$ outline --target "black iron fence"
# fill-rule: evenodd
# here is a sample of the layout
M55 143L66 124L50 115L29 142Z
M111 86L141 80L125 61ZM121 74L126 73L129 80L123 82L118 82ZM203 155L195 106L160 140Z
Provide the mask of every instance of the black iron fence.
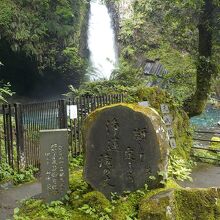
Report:
M72 156L78 156L82 151L82 147L81 132L83 121L88 114L98 108L111 104L123 102L123 94L117 94L115 95L96 96L88 97L82 97L55 101L30 104L11 104L3 105L1 110L0 121L0 164L4 161L8 163L13 168L19 169L30 165L35 167L40 168L39 151L39 132L40 130L69 128L69 135L70 151ZM70 111L73 106L76 110L75 115L73 118Z

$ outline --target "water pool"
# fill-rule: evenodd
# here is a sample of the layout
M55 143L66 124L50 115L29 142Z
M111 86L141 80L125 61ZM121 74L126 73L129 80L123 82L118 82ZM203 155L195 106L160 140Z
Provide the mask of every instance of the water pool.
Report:
M209 107L201 114L201 115L193 117L190 120L192 125L197 128L200 129L212 129L219 128L220 130L220 126L217 124L220 120L220 109L216 109Z

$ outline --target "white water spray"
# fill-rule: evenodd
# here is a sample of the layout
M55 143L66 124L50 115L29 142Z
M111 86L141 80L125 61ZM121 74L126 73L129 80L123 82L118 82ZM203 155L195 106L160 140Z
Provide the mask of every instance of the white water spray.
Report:
M114 31L112 25L111 18L107 8L105 4L100 2L100 0L92 0L90 4L90 14L88 34L88 45L90 53L90 60L91 64L90 77L91 80L96 80L102 78L109 79L112 72L114 70L117 63L117 52Z

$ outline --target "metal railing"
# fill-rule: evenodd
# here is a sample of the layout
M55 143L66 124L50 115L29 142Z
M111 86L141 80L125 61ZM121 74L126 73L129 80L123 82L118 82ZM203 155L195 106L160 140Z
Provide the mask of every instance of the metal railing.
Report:
M71 98L67 100L62 100L29 104L8 104L2 106L1 114L0 141L0 167L3 160L13 168L18 170L23 167L32 166L40 168L39 147L39 131L47 129L56 129L69 128L69 137L70 151L72 156L76 156L83 152L82 145L81 132L84 118L85 119L88 114L98 108L111 104L123 102L124 96L120 93L115 95L109 95L86 97ZM77 105L77 118L71 119L67 113L67 105Z

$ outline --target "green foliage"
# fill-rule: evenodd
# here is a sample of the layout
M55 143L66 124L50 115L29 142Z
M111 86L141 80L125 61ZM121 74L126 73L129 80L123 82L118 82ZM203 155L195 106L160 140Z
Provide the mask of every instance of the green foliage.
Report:
M16 6L11 0L9 0L1 2L0 19L0 27L2 26L9 27L11 22L12 22L12 20Z
M71 187L70 200L54 201L49 204L45 204L43 201L31 199L23 202L22 205L14 210L14 220L21 220L42 219L48 220L53 219L76 220L80 219L85 220L91 220L95 219L102 220L126 220L149 219L149 214L154 220L163 219L168 220L167 213L170 210L175 217L175 219L196 219L196 216L202 220L206 217L211 217L208 219L218 219L219 213L220 215L219 202L220 192L215 189L183 189L172 180L170 178L164 187L148 191L147 186L134 192L126 192L121 196L113 194L111 200L106 199L102 193L92 190L84 181L82 177L82 170L77 170L77 167L76 170L72 170L70 177ZM75 198L77 190L81 189L84 188L80 194ZM179 158L173 157L179 162L184 166L185 166ZM165 195L164 200L162 195ZM172 208L168 210L168 207ZM217 218L212 218L214 216Z
M220 150L220 137L215 137L215 136L211 138L211 142L212 140L213 142L212 141L210 147L211 149L215 149Z
M69 167L70 171L74 169L78 168L78 169L83 167L83 155L80 155L76 157L74 157L71 155L69 155Z
M54 201L50 203L52 204L46 204L41 200L35 200L32 199L25 201L19 209L20 210L16 209L14 212L14 219L16 220L20 220L43 219L62 219L66 220L71 218L71 214L68 209L66 209L63 203L59 201Z
M7 98L13 95L14 94L11 90L10 88L10 84L9 83L5 84L4 84L0 82L0 103L7 103Z
M38 169L31 166L28 167L28 168L20 170L19 173L16 169L12 169L6 162L2 162L0 165L0 182L12 181L15 185L21 184L22 183L29 182L35 180L34 174L38 171Z
M175 155L171 155L170 158L169 162L168 173L170 178L174 178L181 181L188 180L192 181L192 178L190 177L192 169L191 171L191 169L193 165L193 162L191 161L187 161L183 159L182 158Z
M193 149L192 153L197 161L204 162L206 163L219 165L220 163L220 138L218 137L212 137L211 140L217 142L211 142L209 147L207 148L211 150L210 151L208 150L197 149Z
M192 57L189 53L178 51L177 49L170 47L172 46L166 43L163 43L158 49L154 49L148 52L147 55L150 59L154 59L159 58L161 63L162 63L168 72L168 74L163 78L161 83L166 89L169 93L173 95L173 97L181 102L191 95L195 92L196 78L196 67Z
M105 220L110 220L109 213L111 213L112 210L110 209L112 208L109 201L105 198L103 194L99 192L94 191L88 193L83 196L83 204L77 209L79 210L83 213L90 216L94 219Z
M192 153L195 158L196 161L201 162L212 164L214 164L219 165L220 163L220 153L218 152L209 151L200 149L194 149Z
M13 182L16 184L20 184L25 182L29 182L35 180L34 174L38 171L38 169L31 166L30 166L24 170L22 170L18 172L14 172L13 178Z
M129 16L124 17L119 20L120 27L118 37L121 49L121 60L128 65L139 72L139 78L143 78L143 68L147 59L154 59L159 58L161 62L169 72L162 80L156 76L150 77L145 77L145 81L157 82L171 94L181 102L194 94L198 81L196 83L196 74L201 73L201 69L198 69L198 65L197 61L199 57L198 53L199 35L198 25L203 15L203 6L207 1L172 1L152 0L150 1L140 0L126 2L126 13ZM213 40L212 44L213 50L211 58L214 64L219 66L219 35L219 17L220 17L218 1L209 1L214 3L214 25L209 21L205 22L211 29L213 36ZM123 1L108 0L115 4L119 14L124 14ZM209 90L200 85L198 90L209 92ZM119 75L124 71L120 68L118 71ZM206 79L209 81L207 74L204 74ZM130 77L134 76L131 71ZM128 73L127 79L129 79L129 70ZM199 100L194 100L195 103ZM206 43L203 44L205 48Z
M19 61L23 61L23 59L33 68L33 72L38 74L38 78L43 77L48 77L51 79L51 71L57 78L57 73L62 79L65 84L72 83L78 86L80 81L84 79L84 75L87 65L82 56L85 49L81 44L81 40L86 40L84 31L88 16L89 5L87 0L83 1L79 0L61 0L57 1L47 0L24 0L20 1L10 0L1 0L0 17L0 29L1 33L0 44L1 48L0 59L4 64L7 59L12 59L12 62L16 65L22 65ZM4 65L7 72L4 73L6 79L17 78L14 76L9 77L10 74L19 74L19 70L17 67L16 73L10 72L10 68L8 69L8 65ZM20 54L24 58L20 59L15 57ZM9 50L12 55L7 54Z

